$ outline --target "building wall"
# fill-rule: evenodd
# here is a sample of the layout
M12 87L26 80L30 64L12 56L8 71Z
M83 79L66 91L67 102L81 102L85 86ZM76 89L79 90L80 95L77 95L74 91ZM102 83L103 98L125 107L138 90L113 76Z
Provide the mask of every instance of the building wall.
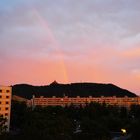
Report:
M11 106L11 102L12 88L10 87L4 86L0 86L0 115L1 115L6 118L7 118L7 122L6 123L7 127L7 131L9 131L10 125L10 118Z
M119 106L130 107L132 105L140 105L140 97L114 97L116 96L112 97L98 97L96 98L91 96L87 97L81 97L79 96L75 97L71 98L73 97L67 97L67 96L60 98L62 97L56 97L54 96L50 98L45 98L42 96L38 98L34 97L29 101L28 100L28 105L33 106L66 106L66 105L68 106L72 104L75 105L80 105L84 106L89 103L94 102L101 103L105 103L111 105L115 105Z

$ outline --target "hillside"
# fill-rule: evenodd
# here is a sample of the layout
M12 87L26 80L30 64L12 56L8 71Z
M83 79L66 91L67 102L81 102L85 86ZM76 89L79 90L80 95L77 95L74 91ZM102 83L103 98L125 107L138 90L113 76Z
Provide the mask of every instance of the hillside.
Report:
M134 97L137 95L129 91L118 87L112 84L108 84L90 83L80 83L62 84L58 84L57 82L53 82L52 84L44 86L35 86L24 84L20 84L12 86L13 88L13 95L15 95L28 99L32 98L32 95L38 96L51 97L53 96L60 97L66 96L73 97L79 96L84 97L92 96L94 97L107 96L105 97L110 96L122 97L126 96L130 97Z

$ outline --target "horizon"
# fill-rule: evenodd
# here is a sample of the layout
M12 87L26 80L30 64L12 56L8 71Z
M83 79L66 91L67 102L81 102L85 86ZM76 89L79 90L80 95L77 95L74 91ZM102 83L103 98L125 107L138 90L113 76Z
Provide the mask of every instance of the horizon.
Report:
M127 0L127 2L123 0L96 0L92 1L88 0L66 0L41 0L43 1L35 0L2 0L0 3L0 18L1 16L0 25L0 63L1 67L0 74L0 85L14 85L17 83L27 83L33 85L43 85L51 83L54 79L61 83L87 82L94 83L111 83L120 87L128 90L140 96L140 46L140 30L139 26L140 22L140 1L134 0Z

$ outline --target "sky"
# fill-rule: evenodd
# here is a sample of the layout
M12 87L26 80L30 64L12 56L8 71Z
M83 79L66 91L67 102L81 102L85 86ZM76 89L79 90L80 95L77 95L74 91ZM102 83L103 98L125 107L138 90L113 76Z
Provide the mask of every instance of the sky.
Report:
M47 85L55 80L61 83L86 82L103 83L112 83L120 87L127 89L140 95L140 0L1 0L0 3L0 76L0 85L12 85L20 83L26 83L36 85Z

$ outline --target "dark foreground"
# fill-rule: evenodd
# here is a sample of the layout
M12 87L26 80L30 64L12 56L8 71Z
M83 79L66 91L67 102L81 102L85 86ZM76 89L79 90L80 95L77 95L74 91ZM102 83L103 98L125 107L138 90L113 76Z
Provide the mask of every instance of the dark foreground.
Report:
M84 107L76 107L72 106L63 108L64 107L44 107L46 108L36 107L35 109L27 108L24 103L13 102L12 106L11 121L11 132L8 134L4 133L0 136L0 140L23 140L28 139L51 140L110 140L114 138L116 134L119 134L121 138L126 138L130 140L140 140L140 106L132 106L129 110L123 107L121 108L114 106L108 106L104 104L103 105L97 104L92 103L83 108ZM121 131L122 128L126 130L127 132L123 134Z

